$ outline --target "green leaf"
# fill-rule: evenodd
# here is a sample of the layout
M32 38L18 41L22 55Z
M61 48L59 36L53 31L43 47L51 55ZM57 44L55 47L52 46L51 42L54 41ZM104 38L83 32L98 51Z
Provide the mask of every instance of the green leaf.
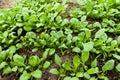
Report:
M85 71L84 76L85 78L89 80L90 79L90 75L86 72Z
M16 66L12 68L12 71L16 72L18 68L18 66Z
M73 77L69 80L79 80L79 78L75 77Z
M74 47L72 50L72 52L80 53L80 51L81 51L79 47Z
M42 57L44 61L47 57L49 53L49 49L50 48L46 49L42 56Z
M31 56L29 60L29 64L32 66L37 66L38 64L39 66L40 60L38 56Z
M25 60L25 58L24 57L17 54L16 53L13 57L14 62L10 62L13 64L17 66L25 66L24 62Z
M49 56L53 55L55 53L55 49L53 48L52 47L49 51Z
M42 73L41 70L38 69L36 70L32 72L31 71L31 75L35 78L40 79L42 77Z
M3 72L3 74L7 74L12 72L12 70L9 66L5 66L7 67L4 67Z
M95 74L99 72L99 70L97 66L96 68L92 68L88 70L87 71L88 74Z
M82 52L81 59L84 64L89 58L89 52Z
M54 68L50 70L50 73L55 74L59 74L58 70L55 68Z
M71 80L71 77L66 76L64 79L65 80Z
M25 31L31 31L32 29L33 28L29 25L27 26L25 26L23 27Z
M83 77L84 75L84 73L82 72L77 72L76 75L76 77Z
M23 29L21 28L19 28L17 32L17 33L19 37L22 33Z
M113 53L113 57L114 57L118 60L120 60L120 55L114 54Z
M31 74L26 72L23 72L23 73L20 77L19 79L22 80L29 80L31 76Z
M6 62L2 62L0 65L0 70L6 66L7 65L9 64Z
M116 66L116 69L119 73L120 71L120 63Z
M100 30L96 32L95 37L96 38L103 38L105 42L106 39L107 41L107 35L105 33L105 29L100 29Z
M61 66L62 61L60 57L56 54L55 53L55 57L54 60L57 65Z
M71 63L70 62L66 62L62 65L65 70L72 70L71 65Z
M91 66L92 68L97 66L97 59L93 59L95 60L91 63Z
M49 61L45 61L45 63L43 65L43 69L47 69L50 65L50 62Z
M81 19L82 23L84 21L86 21L87 16L82 16Z
M108 70L112 70L114 67L114 62L116 62L112 59L108 61L103 65L102 70L104 72Z
M77 69L81 62L80 59L81 58L77 55L75 55L73 59L73 64L75 68L75 71Z
M14 46L10 46L9 49L10 54L11 53L15 53L16 51L16 47Z
M88 52L92 50L94 45L94 43L93 42L89 42L84 44L83 43L84 51L87 52Z
M117 41L118 44L120 44L120 36L118 36Z

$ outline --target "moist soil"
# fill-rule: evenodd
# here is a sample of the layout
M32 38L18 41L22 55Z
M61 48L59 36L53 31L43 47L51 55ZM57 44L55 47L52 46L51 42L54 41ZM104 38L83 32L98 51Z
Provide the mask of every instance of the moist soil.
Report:
M24 47L26 48L23 48L19 50L18 49L18 54L22 55L26 55L28 60L30 57L30 56L35 55L39 56L40 57L43 55L41 54L45 51L43 49L39 49L38 51L33 53L32 50L32 48ZM58 79L58 75L54 75L49 73L49 71L51 68L55 68L59 69L59 65L58 67L57 65L53 63L47 70L43 70L43 75L41 80L56 80ZM59 50L58 52L57 50L58 55L62 57L60 58L64 61L62 61L63 63L67 61L68 61L72 62L73 58L74 55L76 55L69 50L67 50L65 54L66 55L61 55ZM16 73L18 72L14 73L11 73L7 75L3 76L2 75L2 71L0 71L0 80L18 80L18 78L20 74ZM14 5L12 4L17 0L0 0L0 9L6 8L10 8ZM117 71L116 73L116 70L111 70L113 71L108 71L106 75L109 79L110 80L119 80L120 78L120 73L119 75ZM75 8L79 8L80 6L76 4L75 3L76 0L72 0L73 3L70 3L68 6L66 13L63 14L68 14L69 9L70 10L73 10ZM102 57L98 58L98 67L101 69L105 62L105 61L102 60ZM88 21L89 23L93 23L96 21L89 18ZM54 57L50 57L46 60L50 60L54 61ZM89 67L90 64L92 62L90 61L87 63ZM71 19L69 18L71 17L67 16L68 19ZM111 37L113 36L112 34ZM34 80L36 79L31 79ZM62 78L61 80L63 80Z

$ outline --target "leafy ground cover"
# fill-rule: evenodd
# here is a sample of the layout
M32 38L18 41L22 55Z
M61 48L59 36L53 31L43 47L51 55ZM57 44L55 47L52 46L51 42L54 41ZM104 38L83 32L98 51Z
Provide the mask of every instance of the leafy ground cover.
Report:
M120 31L120 25L119 21L120 15L120 0L78 0L77 3L71 3L70 1L66 0L22 0L15 4L17 5L13 8L7 9L1 9L0 12L0 74L2 80L119 80L120 78L120 35L119 37Z

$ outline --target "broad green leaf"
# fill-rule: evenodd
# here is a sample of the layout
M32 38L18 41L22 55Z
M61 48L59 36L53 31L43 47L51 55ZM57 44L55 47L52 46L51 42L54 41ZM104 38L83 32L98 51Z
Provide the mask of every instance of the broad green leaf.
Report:
M40 61L40 58L37 56L31 56L29 60L29 63L31 66L35 66L39 65Z
M24 57L17 54L16 53L13 57L14 62L10 62L14 65L19 66L25 66L25 65L24 63L25 59Z
M29 80L31 76L31 74L26 72L23 72L23 73L20 77L19 79L22 80Z
M80 53L80 51L81 51L79 47L74 47L72 50L72 52Z
M88 70L87 71L88 74L97 74L99 71L98 67L94 68L92 68Z
M69 80L79 80L79 78L75 77L73 77Z
M19 28L17 32L17 33L19 37L22 33L23 29L21 28Z
M97 59L93 59L95 60L91 63L91 66L92 68L97 66Z
M120 36L118 36L117 41L118 44L120 44Z
M10 54L11 53L15 53L16 51L16 47L14 46L10 46L9 49Z
M77 69L81 62L80 59L81 58L77 55L75 55L73 59L73 64L75 68L75 71Z
M72 70L71 65L71 63L70 62L66 62L61 66L64 66L62 67L66 69L64 70Z
M9 64L6 62L2 62L0 65L0 70L6 66L7 65Z
M31 31L32 29L32 28L29 24L28 26L24 26L24 30L27 31Z
M59 74L59 71L55 68L54 68L50 70L50 73L55 74Z
M102 70L104 72L108 70L112 70L114 67L114 63L116 62L112 59L108 61L103 65Z
M43 65L43 69L47 69L50 65L50 62L49 61L45 61L45 63Z
M84 64L89 58L89 52L82 52L81 59Z
M119 73L120 71L120 63L116 66L116 69Z
M77 72L76 75L76 77L83 77L84 75L84 73L82 72Z
M16 72L18 68L18 66L16 66L12 68L12 71Z
M88 29L85 30L86 35L86 39L89 39L91 36L91 31Z
M114 54L113 53L113 57L114 57L118 60L120 60L120 55Z
M49 56L53 55L55 53L55 49L54 48L50 48L52 49L49 49Z
M42 71L38 69L36 70L32 72L31 71L31 76L33 76L35 78L40 79L42 76Z
M86 21L87 16L82 16L81 19L81 21Z
M95 38L102 38L104 41L107 40L107 36L105 32L105 29L101 29L95 33Z
M71 77L66 76L64 79L65 80L71 80Z
M57 65L61 66L62 61L60 57L56 54L55 53L55 57L54 60Z
M47 57L49 53L49 49L50 48L46 49L42 56L42 57L44 61Z
M3 74L7 74L12 72L12 70L9 66L5 66L7 67L4 67L3 72Z
M85 53L86 52L92 51L90 50L93 49L94 43L92 42L87 42L89 43L84 43L83 45Z
M89 80L90 79L90 75L86 72L85 71L84 76L85 78Z
M33 50L32 48L32 52L34 52L38 51L38 48L34 48Z
M27 38L36 38L36 34L35 33L31 31L32 32L27 32L26 35Z

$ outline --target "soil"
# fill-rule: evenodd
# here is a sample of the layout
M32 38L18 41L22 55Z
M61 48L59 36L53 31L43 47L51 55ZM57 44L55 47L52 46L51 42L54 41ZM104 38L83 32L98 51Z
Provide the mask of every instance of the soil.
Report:
M34 55L39 55L37 56L41 57L43 52L45 51L41 49L40 49L36 52L33 53L32 50L33 49L29 47L29 48L28 47L24 48L23 48L18 51L19 54L22 55L26 55L28 60L30 57L30 56ZM59 65L58 67L57 65L53 63L54 64L50 64L52 65L46 70L43 70L43 75L41 80L56 80L58 79L58 75L54 75L49 73L49 71L51 68L55 68L59 69ZM17 0L0 0L0 9L5 8L10 8L14 5L12 4ZM11 73L9 74L4 76L0 76L0 80L18 80L19 74L17 73ZM111 70L113 71L108 71L106 75L108 76L109 80L116 80L120 79L120 74L117 73L116 70ZM72 62L74 54L72 53L70 53L72 52L68 50L68 52L67 50L64 56L61 56L61 57L63 61L63 64L65 61L69 61ZM81 6L74 4L72 4L72 3L68 5L67 11L70 10L72 10L77 7L77 8ZM98 67L101 69L104 64L104 60L103 62L102 58L99 58L98 61ZM91 20L93 19L88 19L89 24L90 23L94 23L96 21ZM54 57L49 57L48 60L50 60L54 61L54 59L53 59ZM0 75L2 75L2 71L0 71ZM72 0L72 2L76 1L77 0ZM67 16L68 19L71 19L69 18L71 17ZM58 54L60 55L60 53L58 50ZM68 12L64 13L67 14L68 14Z

